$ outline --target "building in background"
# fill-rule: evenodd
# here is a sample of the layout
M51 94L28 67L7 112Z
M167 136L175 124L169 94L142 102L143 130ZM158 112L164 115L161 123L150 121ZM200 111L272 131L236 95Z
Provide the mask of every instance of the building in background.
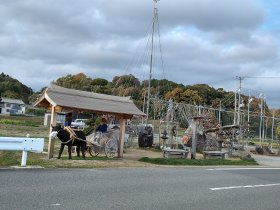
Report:
M18 99L14 99L2 97L1 99L0 97L0 114L25 114L26 110L26 105L22 100Z

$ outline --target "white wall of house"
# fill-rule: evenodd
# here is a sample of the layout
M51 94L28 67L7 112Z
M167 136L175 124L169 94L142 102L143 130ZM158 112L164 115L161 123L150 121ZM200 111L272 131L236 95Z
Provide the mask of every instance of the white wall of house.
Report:
M22 100L6 98L0 98L2 99L0 103L0 114L25 114L26 110L26 106Z

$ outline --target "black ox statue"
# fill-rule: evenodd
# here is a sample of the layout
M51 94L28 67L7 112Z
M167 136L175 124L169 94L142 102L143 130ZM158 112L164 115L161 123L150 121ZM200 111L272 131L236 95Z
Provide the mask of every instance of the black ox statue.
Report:
M140 148L143 147L152 147L153 143L153 127L149 125L142 125L138 128L140 129L138 136L138 144Z
M75 130L74 130L70 128L64 128L60 125L56 125L58 126L52 126L52 131L50 135L51 139L53 139L56 137L57 137L61 140L61 144L58 157L59 160L66 144L68 147L69 160L70 159L72 159L71 153L72 149L72 146L76 146L77 156L80 157L80 151L81 149L83 159L85 159L86 147L86 137L83 131Z

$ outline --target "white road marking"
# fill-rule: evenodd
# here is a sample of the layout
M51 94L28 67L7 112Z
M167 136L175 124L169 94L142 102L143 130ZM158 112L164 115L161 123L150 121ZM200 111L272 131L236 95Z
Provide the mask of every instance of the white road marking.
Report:
M54 204L50 204L50 206L61 206L63 204L56 203Z
M212 169L208 169L206 170L215 171L220 171L235 170L280 170L280 168L216 168Z
M213 191L224 190L234 189L245 188L249 188L264 187L279 186L280 186L280 183L277 183L273 184L267 184L253 185L237 186L222 187L218 188L208 188Z

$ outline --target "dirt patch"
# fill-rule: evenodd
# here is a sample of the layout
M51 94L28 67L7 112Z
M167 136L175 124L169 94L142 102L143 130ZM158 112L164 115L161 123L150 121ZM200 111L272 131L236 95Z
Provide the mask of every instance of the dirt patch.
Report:
M143 162L139 161L138 160L143 157L156 158L162 158L164 154L160 151L156 151L148 149L130 148L126 148L124 151L123 158L116 159L96 160L92 160L88 159L91 158L87 152L86 159L87 160L69 160L67 159L68 155L66 151L64 151L63 155L64 159L57 159L57 153L55 153L55 158L48 160L44 157L44 161L47 161L49 166L65 168L69 167L69 168L73 167L82 168L98 168L121 167L158 167L158 165ZM202 154L197 154L197 159L201 159L203 158ZM101 153L98 157L105 157L105 154ZM77 155L73 153L73 158ZM189 159L190 157L190 153L188 157Z
M138 160L143 157L155 158L159 158L163 157L162 152L160 151L155 151L147 149L143 149L129 148L130 149L125 149L124 152L123 159L127 160L131 160L135 161Z
M47 163L48 167L58 167L65 168L69 167L86 168L96 168L119 167L155 167L156 165L148 163L138 161L139 159L143 157L158 158L162 157L162 153L150 150L147 150L135 148L125 148L123 158L114 159L98 160L92 160L88 153L86 155L86 160L70 160L66 158L68 158L68 154L65 150L62 155L63 159L57 159L57 153L55 150L54 158L50 159L50 160L46 158L47 153L45 153L44 157L40 159ZM98 157L105 157L105 154L101 153ZM73 152L72 157L74 157L77 155Z

